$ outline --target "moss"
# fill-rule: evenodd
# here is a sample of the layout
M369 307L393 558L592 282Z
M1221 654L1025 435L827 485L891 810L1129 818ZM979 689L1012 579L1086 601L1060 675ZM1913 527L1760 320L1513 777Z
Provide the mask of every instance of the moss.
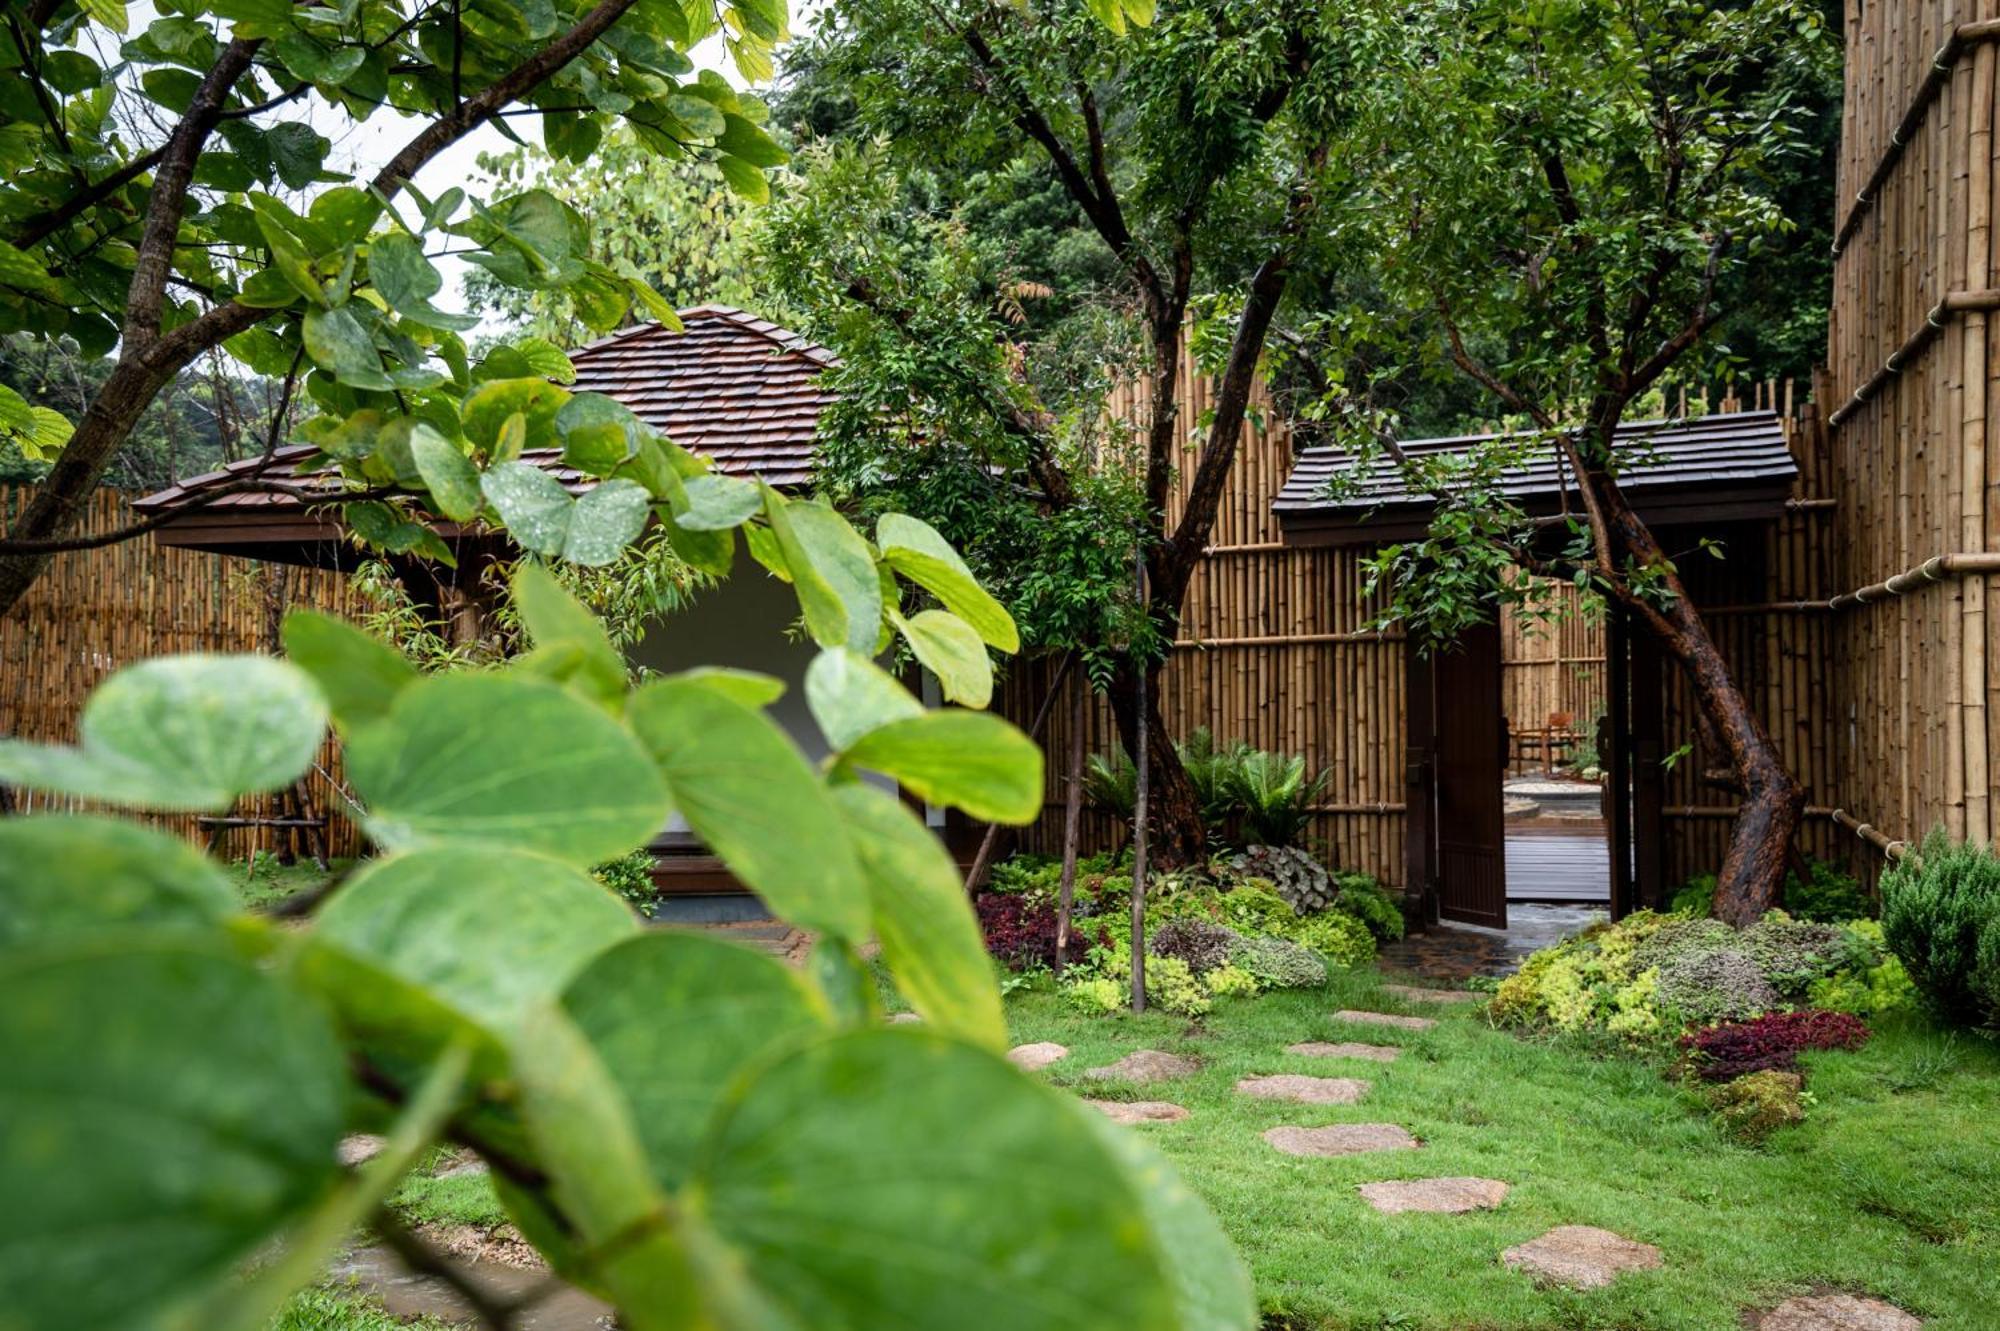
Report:
M1736 1139L1747 1144L1760 1144L1778 1129L1803 1121L1805 1114L1802 1078L1796 1073L1766 1069L1740 1077L1722 1086L1711 1094L1710 1102L1727 1132Z

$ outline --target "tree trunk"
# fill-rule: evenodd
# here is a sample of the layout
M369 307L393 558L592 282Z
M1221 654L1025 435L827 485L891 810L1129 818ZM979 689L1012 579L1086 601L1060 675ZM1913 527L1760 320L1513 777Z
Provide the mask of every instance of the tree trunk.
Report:
M1072 685L1066 770L1064 824L1060 883L1057 912L1054 972L1060 978L1068 964L1075 881L1080 841L1085 740L1084 736L1089 688L1088 678L1080 673Z
M1166 727L1158 701L1161 669L1154 665L1146 670L1147 749L1149 758L1149 854L1154 867L1168 871L1204 861L1207 853L1206 833L1199 799ZM1128 755L1136 762L1141 677L1129 658L1124 658L1112 676L1107 693L1121 739Z
M1632 509L1614 482L1593 477L1592 489L1600 503L1614 548L1635 566L1664 570L1664 585L1673 595L1664 603L1627 596L1626 601L1648 623L1686 673L1702 716L1723 748L1741 791L1741 802L1718 878L1714 909L1716 916L1737 927L1748 925L1779 904L1791 849L1802 823L1805 792L1785 764L1739 686L1700 615L1651 531Z

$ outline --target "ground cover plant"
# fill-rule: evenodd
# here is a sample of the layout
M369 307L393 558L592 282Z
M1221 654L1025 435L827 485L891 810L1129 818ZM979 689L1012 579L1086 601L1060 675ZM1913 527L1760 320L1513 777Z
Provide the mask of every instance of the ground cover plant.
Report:
M1001 1000L955 865L918 816L861 775L872 772L972 817L1022 824L1040 812L1041 757L1019 730L975 708L929 710L871 658L897 636L937 673L947 697L982 702L992 689L989 650L1013 647L1012 623L933 530L890 514L866 538L831 509L751 487L693 483L689 507L732 552L738 535L796 590L814 657L805 700L834 752L814 766L765 711L784 685L752 672L702 668L634 684L603 626L537 564L520 568L512 591L531 649L500 668L423 673L379 639L317 613L285 621L287 657L163 657L117 672L90 699L74 747L0 740L0 780L127 807L205 812L296 781L334 724L374 857L289 908L298 928L242 912L222 866L143 824L95 815L0 819L0 1170L13 1204L0 1219L0 1279L19 1324L97 1330L159 1324L264 1329L360 1225L395 1228L402 1216L465 1206L457 1188L408 1180L445 1140L483 1161L500 1206L559 1275L614 1303L626 1328L914 1325L1249 1327L1248 1277L1204 1208L1145 1147L1007 1063ZM645 842L674 811L781 917L819 936L805 971L707 935L642 930L625 902L587 872ZM869 938L920 1027L886 1025L858 949ZM379 1154L348 1169L335 1146L357 1130L384 1137Z
M1813 1093L1803 1117L1750 1149L1698 1094L1662 1076L1658 1060L1607 1056L1596 1043L1494 1028L1470 1006L1451 1011L1429 1032L1392 1032L1334 1021L1345 1007L1441 1016L1388 995L1371 969L1333 971L1325 987L1222 1000L1196 1021L1166 1013L1101 1018L1079 1014L1044 980L1008 996L1011 1039L1060 1042L1070 1053L1042 1074L1086 1096L1172 1101L1190 1110L1185 1120L1139 1128L1205 1198L1250 1264L1269 1326L1296 1331L1572 1331L1735 1331L1746 1313L1819 1286L1873 1293L1925 1319L1926 1331L1985 1331L2000 1300L2000 1057L1988 1041L1940 1035L1908 1015L1881 1024L1860 1051L1803 1054ZM1500 1251L1564 1224L1596 1225L1663 1248L1664 1266L1586 1293L1541 1288L1499 1264ZM1355 1185L1380 1179L1478 1175L1513 1185L1499 1209L1462 1215L1377 1215L1354 1194ZM1277 1153L1258 1136L1272 1125L1396 1122L1423 1141L1421 1150L1301 1160ZM1361 1077L1373 1084L1360 1105L1318 1107L1254 1099L1233 1089L1238 1078L1277 1073ZM1139 1087L1081 1075L1141 1047L1191 1056L1202 1065L1192 1077ZM1401 1044L1403 1055L1388 1065L1285 1054L1295 1041L1357 1041Z

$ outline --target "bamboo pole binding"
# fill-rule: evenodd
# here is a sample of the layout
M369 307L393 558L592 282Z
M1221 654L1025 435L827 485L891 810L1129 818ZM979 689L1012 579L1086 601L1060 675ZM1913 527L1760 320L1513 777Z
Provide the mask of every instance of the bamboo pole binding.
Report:
M1894 379L1946 329L1951 318L1959 314L2000 310L2000 288L1951 292L1928 311L1924 322L1846 402L1827 417L1826 424L1829 430L1836 429Z

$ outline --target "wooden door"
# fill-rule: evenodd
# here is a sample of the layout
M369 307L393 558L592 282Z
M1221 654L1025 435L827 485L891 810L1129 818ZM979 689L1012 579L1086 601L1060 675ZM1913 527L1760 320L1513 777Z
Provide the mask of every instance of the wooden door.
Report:
M1503 794L1505 727L1502 700L1500 632L1496 623L1466 631L1451 650L1435 652L1431 661L1436 735L1436 793L1435 814L1439 915L1447 920L1495 928L1506 927L1505 836Z

